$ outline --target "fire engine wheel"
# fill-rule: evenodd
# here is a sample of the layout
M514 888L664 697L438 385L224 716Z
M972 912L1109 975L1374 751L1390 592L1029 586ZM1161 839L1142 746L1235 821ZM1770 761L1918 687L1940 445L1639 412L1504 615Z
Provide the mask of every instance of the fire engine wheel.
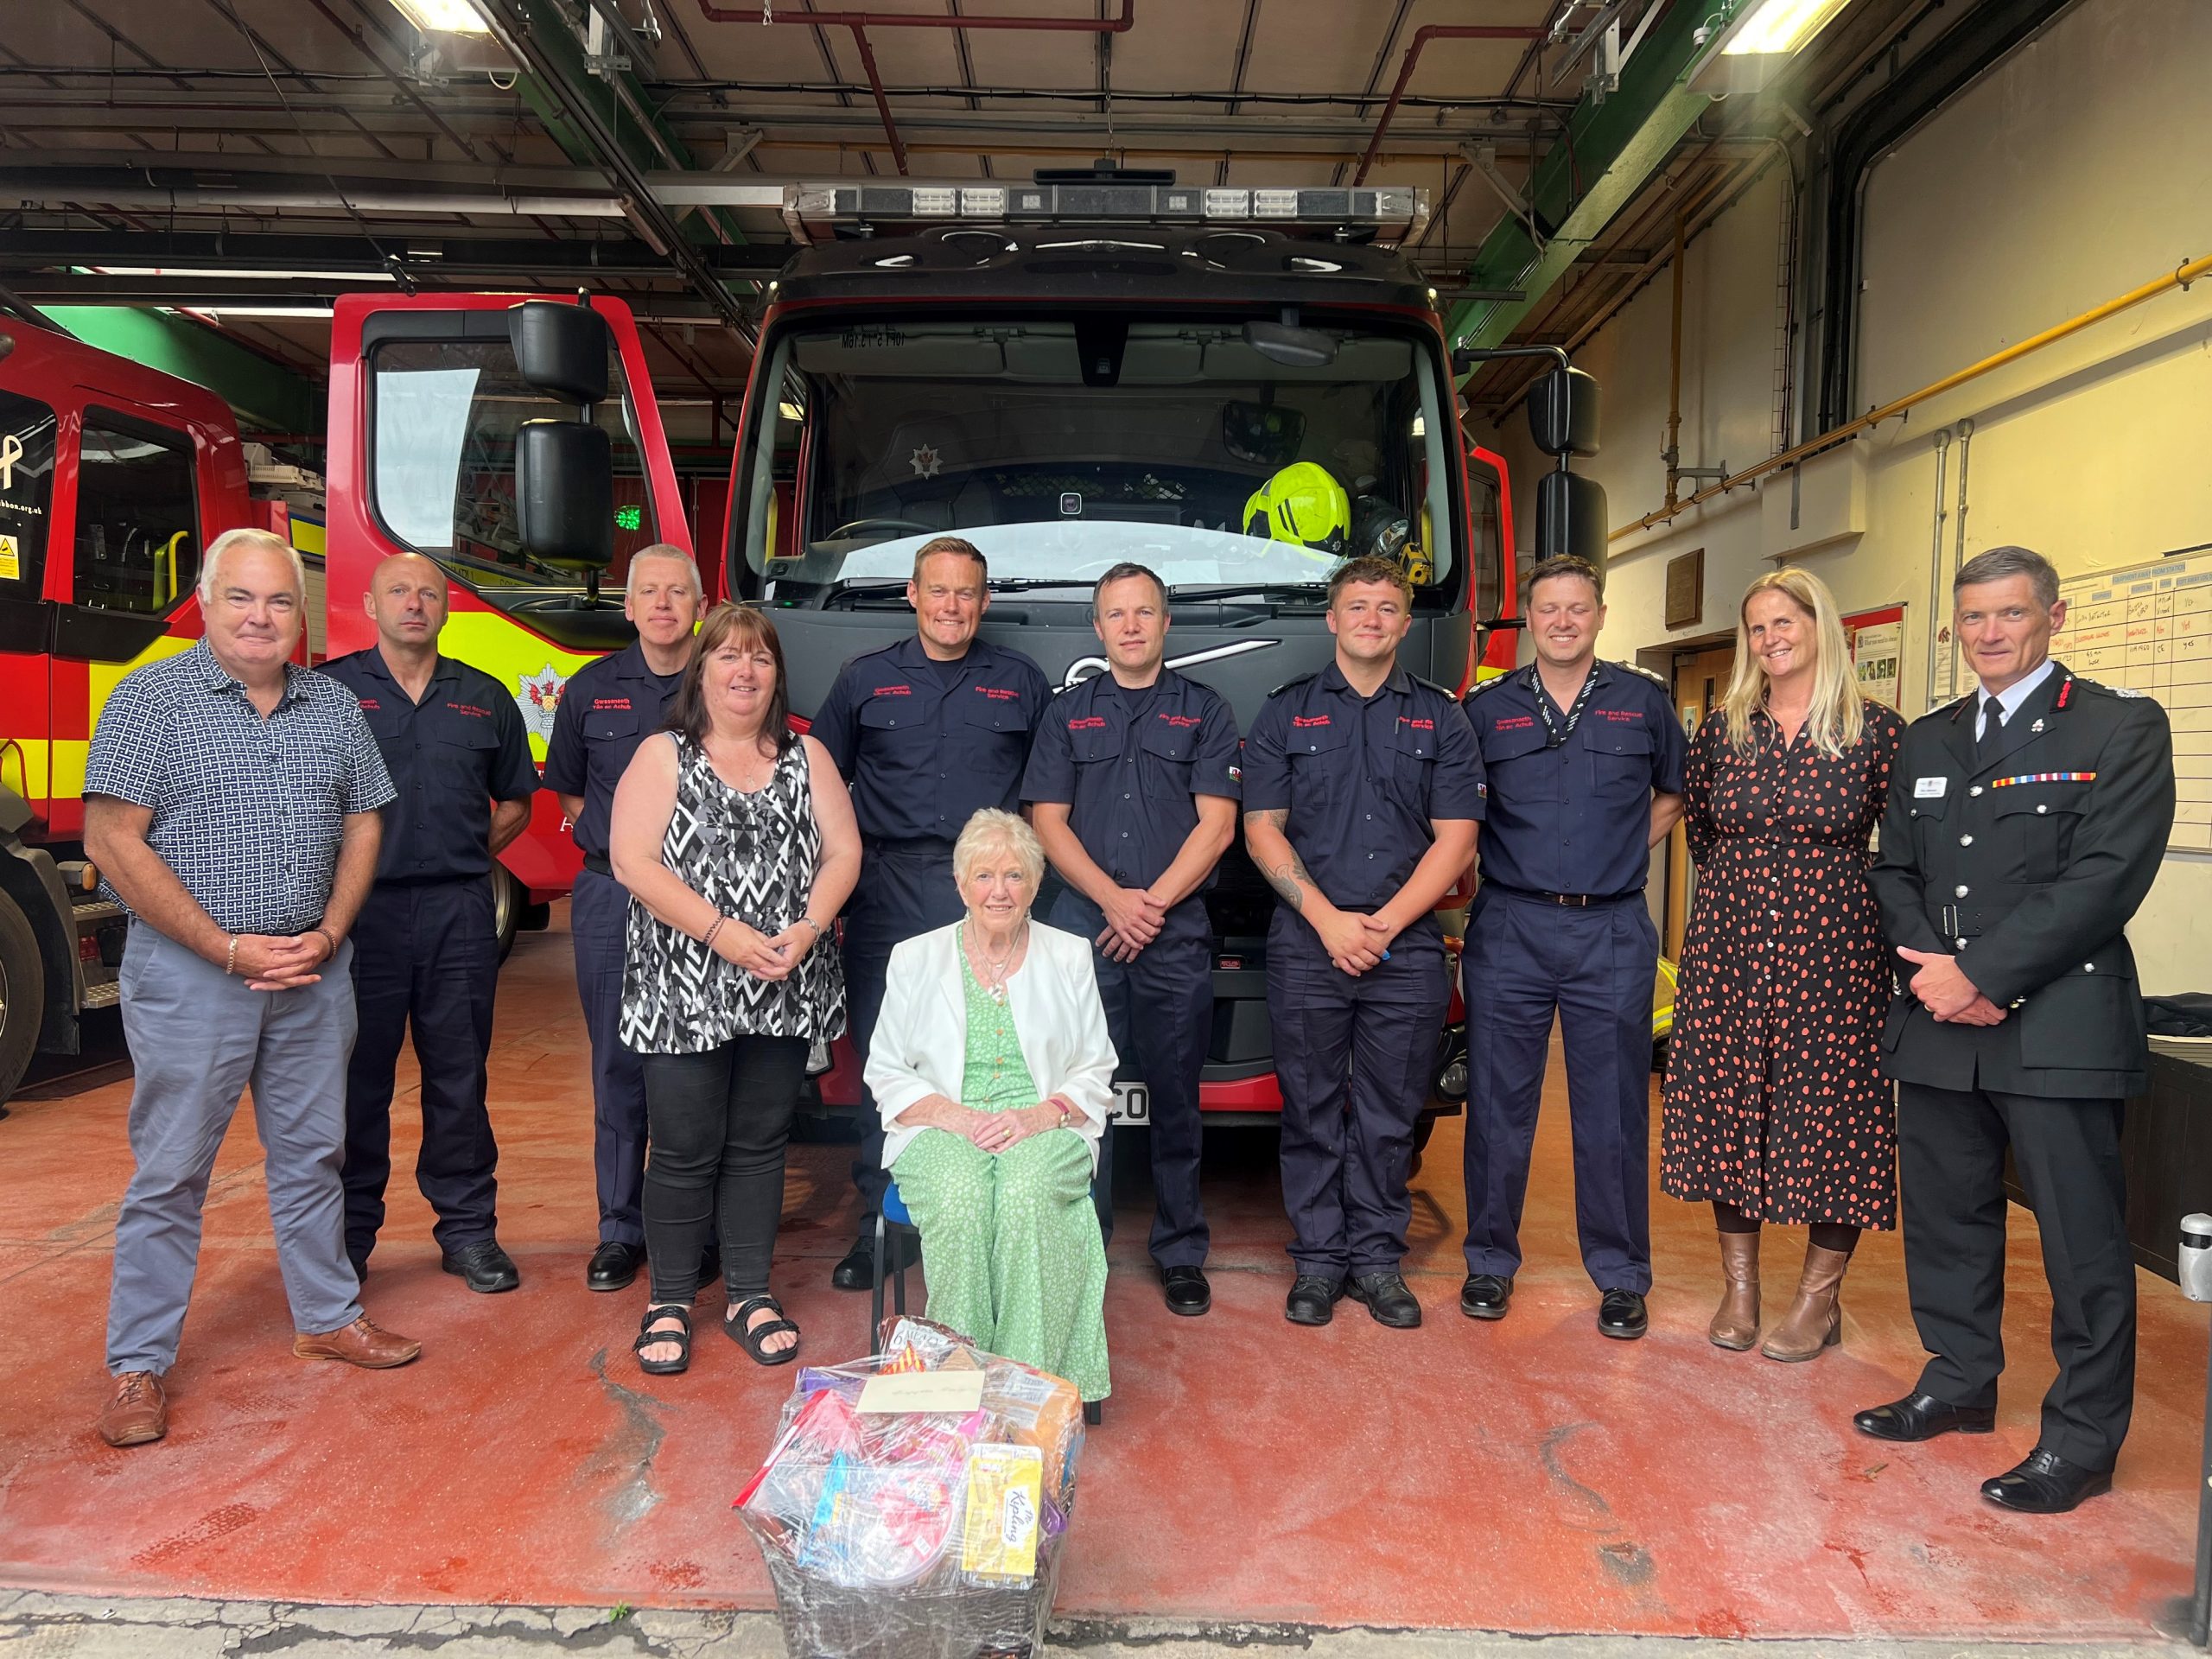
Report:
M6 1102L27 1070L35 1051L44 1014L45 983L36 939L29 923L12 899L0 892L0 1103Z
M499 958L503 963L512 949L528 895L517 880L504 866L495 863L493 876L495 933L498 943Z

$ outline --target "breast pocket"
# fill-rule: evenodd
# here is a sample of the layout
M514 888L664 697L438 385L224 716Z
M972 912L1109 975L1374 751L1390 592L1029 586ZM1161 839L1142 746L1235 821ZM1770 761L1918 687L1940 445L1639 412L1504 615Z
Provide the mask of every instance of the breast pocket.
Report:
M596 709L586 712L582 723L582 734L586 743L593 746L628 741L638 734L639 716L635 709Z
M1402 803L1424 819L1428 817L1439 745L1438 734L1433 725L1423 728L1402 722L1399 725L1390 776L1392 791Z
M497 734L489 721L471 720L441 729L428 757L438 767L442 781L457 788L472 790L489 799L489 772L498 746Z
M1591 761L1593 787L1602 799L1628 799L1646 794L1652 786L1653 734L1642 723L1615 722L1599 718L1586 737L1585 747Z
M1330 798L1350 783L1348 754L1349 727L1332 722L1325 725L1293 726L1286 737L1285 748L1294 791L1301 800L1320 801Z
M1530 716L1530 725L1499 730L1490 721L1479 741L1493 798L1513 804L1555 802L1563 798L1563 772L1558 752L1547 747L1548 734Z
M1141 770L1147 774L1147 792L1164 798L1188 798L1192 791L1192 778L1198 732L1197 727L1179 727L1154 719L1141 734L1140 747L1148 759Z
M2074 853L2074 831L2081 824L2082 810L2089 804L2087 784L2019 784L1997 791L1997 823L2003 846L2019 860L2019 880L2055 882Z
M1927 797L1915 797L1909 804L1908 813L1921 869L1948 868L1949 861L1938 846L1942 837L1950 800L1948 793Z

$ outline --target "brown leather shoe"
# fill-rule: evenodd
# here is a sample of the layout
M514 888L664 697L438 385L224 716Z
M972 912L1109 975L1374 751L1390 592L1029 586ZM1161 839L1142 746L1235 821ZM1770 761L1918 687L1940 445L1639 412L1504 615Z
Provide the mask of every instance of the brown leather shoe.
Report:
M1718 1234L1726 1286L1722 1300L1707 1329L1713 1344L1736 1351L1749 1350L1758 1339L1760 1318L1759 1232L1722 1232Z
M349 1326L325 1334L296 1333L293 1352L299 1357L336 1359L366 1369L387 1369L404 1365L416 1359L421 1352L421 1343L383 1331L364 1315Z
M1799 1286L1789 1311L1769 1335L1760 1351L1765 1357L1796 1363L1812 1359L1842 1339L1839 1287L1851 1258L1849 1254L1808 1245Z
M121 1447L152 1442L165 1437L167 1425L167 1402L161 1378L149 1371L131 1371L117 1376L115 1391L96 1421L99 1433L110 1446Z

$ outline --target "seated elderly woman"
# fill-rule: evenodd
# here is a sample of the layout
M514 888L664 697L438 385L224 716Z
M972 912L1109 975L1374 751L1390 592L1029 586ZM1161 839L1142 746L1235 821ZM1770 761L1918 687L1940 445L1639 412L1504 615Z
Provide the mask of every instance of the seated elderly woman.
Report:
M1045 859L1035 834L1015 815L988 808L969 818L954 848L954 874L967 912L961 921L901 943L889 959L887 990L864 1071L887 1131L884 1160L921 1233L930 1316L988 1350L1070 1379L1087 1403L1109 1393L1103 1302L1108 1264L1090 1190L1116 1061L1095 980L1090 942L1029 919Z

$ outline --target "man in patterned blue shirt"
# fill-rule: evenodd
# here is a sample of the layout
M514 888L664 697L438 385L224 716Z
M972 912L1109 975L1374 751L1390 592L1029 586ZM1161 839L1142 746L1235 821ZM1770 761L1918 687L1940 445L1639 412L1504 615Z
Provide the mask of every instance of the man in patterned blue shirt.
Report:
M175 1361L196 1268L202 1209L215 1157L244 1089L251 1083L278 1257L294 1323L296 1355L384 1369L413 1360L420 1344L378 1329L364 1315L343 1244L344 1077L356 1027L346 934L372 882L381 834L378 813L395 792L355 697L335 682L289 663L302 626L305 575L290 545L264 531L225 533L210 546L198 587L207 638L189 651L132 671L106 702L91 746L85 786L86 849L131 919L121 976L123 1018L136 1076L128 1125L135 1166L118 1218L106 1360L118 1385L97 1426L111 1446L158 1440L168 1426L162 1377Z

